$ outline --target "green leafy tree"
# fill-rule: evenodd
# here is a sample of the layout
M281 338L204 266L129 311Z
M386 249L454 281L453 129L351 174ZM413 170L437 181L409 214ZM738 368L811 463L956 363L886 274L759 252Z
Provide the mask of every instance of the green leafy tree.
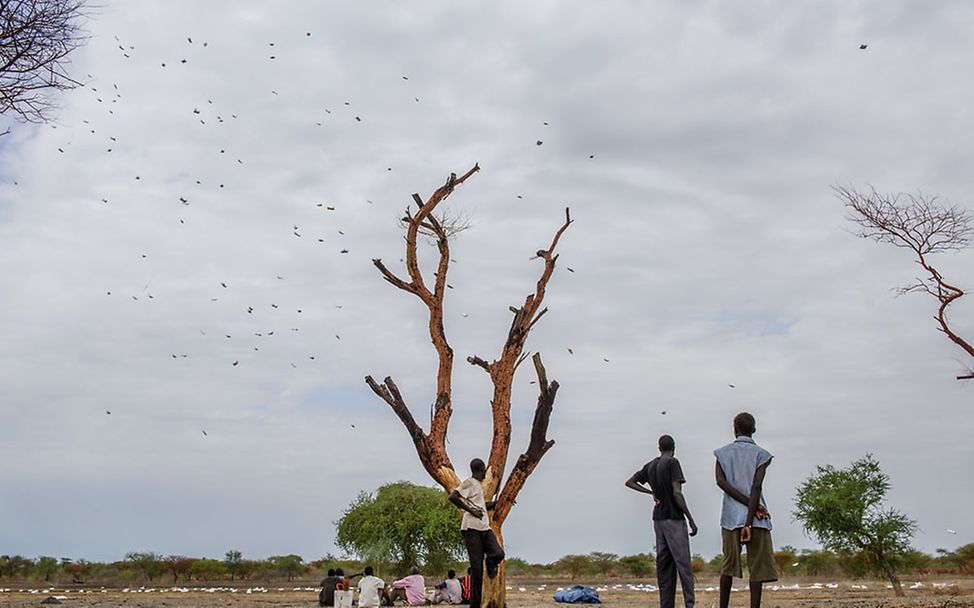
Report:
M948 551L945 549L938 549L937 551L940 556L936 559L948 567L955 570L961 574L974 574L974 542L960 547L954 551Z
M33 561L20 555L9 556L5 555L0 558L0 573L12 579L24 574L33 566Z
M360 493L337 523L336 545L364 561L380 565L397 565L394 570L402 574L413 565L423 565L427 570L442 571L450 563L465 555L460 529L460 515L442 490L413 484L408 482L400 482L382 486L374 493Z
M619 557L617 554L605 552L593 552L588 555L592 563L601 576L606 577L610 576L618 564Z
M70 560L62 560L62 570L71 577L71 582L77 584L84 583L94 565L84 559L80 559L76 561Z
M558 571L568 573L573 582L580 575L593 572L594 566L590 557L586 555L572 555L563 556L555 565Z
M193 577L198 580L217 580L223 578L227 573L225 564L221 561L213 559L208 559L204 558L193 561L190 567L190 572Z
M34 568L39 577L43 577L44 582L48 582L60 571L60 564L56 558L48 556L40 556L35 563Z
M830 576L838 573L839 569L838 558L833 552L826 550L803 550L799 556L798 560L800 564L799 569L802 574L810 576Z
M125 555L125 560L129 562L136 571L142 574L150 583L155 577L160 575L166 570L166 566L161 555L153 552L130 552Z
M835 560L837 565L843 576L850 578L862 578L868 576L871 572L867 557L862 552L856 553L843 552L835 555Z
M266 560L276 572L282 576L286 576L288 581L304 572L303 558L299 555L292 554L283 556L271 556Z
M974 573L974 543L971 543L958 548L954 553L958 556L958 559L964 568L965 573Z
M831 466L818 466L815 473L798 488L793 516L801 522L806 532L814 535L825 548L835 552L861 553L870 570L886 577L892 583L896 596L905 596L896 572L901 565L903 557L912 550L909 543L916 528L916 522L896 510L882 506L890 486L889 477L883 473L878 462L870 453L844 469L837 469Z
M797 562L798 553L797 548L787 545L774 552L774 559L779 573L783 574L788 573L792 573L796 571L800 565L800 562Z
M936 566L936 562L935 558L921 551L916 550L912 550L902 556L901 561L904 570L909 571L923 571L931 569Z
M722 569L724 559L722 554L717 554L707 562L707 566L711 573L715 574L719 574Z
M957 574L974 574L974 543L959 547L953 551L949 551L946 549L937 549L937 556L934 560L935 564L940 570L953 572Z
M227 572L229 572L232 581L234 580L236 575L240 573L243 564L242 553L236 550L231 550L226 553L223 562L226 567Z
M238 574L241 579L249 579L252 575L259 570L261 562L254 560L243 559L240 564Z
M506 564L507 574L513 576L519 576L527 574L530 570L530 564L524 559L513 557L507 557L505 560Z
M169 572L173 578L173 584L176 584L179 576L183 576L188 581L191 575L191 569L194 562L197 561L196 558L187 557L179 555L170 555L165 558L165 565Z
M627 573L635 577L640 578L649 576L653 574L655 570L655 559L652 554L640 553L619 558L619 564Z

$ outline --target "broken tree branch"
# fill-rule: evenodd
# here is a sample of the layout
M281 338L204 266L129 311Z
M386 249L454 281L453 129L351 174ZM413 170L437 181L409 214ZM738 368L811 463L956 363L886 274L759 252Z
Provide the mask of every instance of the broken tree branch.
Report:
M446 436L452 409L451 402L453 359L453 351L448 342L443 323L443 301L449 263L449 238L451 233L433 213L439 204L453 193L455 188L481 169L476 164L459 178L454 173L424 201L416 192L411 196L417 208L414 214L407 207L403 220L406 228L405 265L410 280L402 279L390 270L377 258L372 261L385 280L398 288L416 295L427 306L429 335L438 357L436 391L428 434L424 434L416 422L391 379L387 378L384 386L367 377L366 383L392 407L412 437L421 461L431 476L448 490L454 489L458 481L446 451ZM439 255L433 291L426 286L418 261L417 242L421 229L429 232L436 239Z
M490 364L486 361L480 357L476 356L469 356L467 359L468 363L482 368L490 374Z
M391 377L386 377L383 384L378 383L370 376L366 376L365 381L373 391L388 404L400 419L412 438L417 449L421 454L421 461L424 453L429 461L429 448L425 435L402 398L398 388Z
M387 281L398 288L418 295L418 293L413 285L403 280L390 271L379 258L374 258L372 262L382 274Z
M534 353L533 360L538 380L539 394L528 447L518 458L501 492L494 510L493 518L503 522L512 508L517 496L527 479L537 466L542 458L554 444L554 440L547 439L547 432L555 398L559 385L556 381L548 382L546 371L542 362L540 353Z
M491 378L494 384L494 392L491 404L493 416L493 434L486 478L484 482L485 495L493 496L499 489L509 453L511 425L510 416L511 387L514 375L521 361L524 347L533 324L540 316L538 312L545 296L547 285L554 271L557 258L555 250L562 236L571 224L570 208L566 208L564 222L556 232L547 250L538 250L536 256L544 260L544 267L535 287L535 292L526 296L522 307L509 307L514 316L499 358L491 364Z

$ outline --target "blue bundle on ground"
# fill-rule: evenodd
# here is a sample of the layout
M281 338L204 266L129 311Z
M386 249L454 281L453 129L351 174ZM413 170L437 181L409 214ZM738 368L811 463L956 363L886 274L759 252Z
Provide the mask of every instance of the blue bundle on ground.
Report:
M600 604L602 603L596 590L592 588L579 585L576 585L571 588L556 592L553 599L557 602L579 604Z

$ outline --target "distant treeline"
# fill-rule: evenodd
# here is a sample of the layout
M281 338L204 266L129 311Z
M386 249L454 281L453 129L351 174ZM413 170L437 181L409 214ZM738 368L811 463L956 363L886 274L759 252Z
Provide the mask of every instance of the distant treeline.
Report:
M602 580L608 578L642 578L655 576L655 559L651 553L621 556L612 553L595 552L585 555L567 555L550 564L534 564L515 558L507 559L508 575L531 578L553 578ZM775 560L782 577L834 577L861 578L868 575L870 568L862 554L838 554L825 550L801 550L786 546L775 552ZM974 542L950 551L939 548L934 556L918 551L912 551L902 558L899 571L920 574L951 574L974 575ZM718 577L724 559L720 553L709 560L696 553L692 558L692 569L697 576ZM746 565L746 553L743 558Z
M178 555L166 556L151 552L130 552L123 560L112 562L94 562L44 556L33 559L17 555L0 555L0 581L66 585L94 585L115 586L136 584L171 585L220 583L242 581L254 583L293 581L316 584L330 568L342 567L347 574L360 572L366 564L353 560L343 560L330 555L318 560L306 562L298 555L273 556L260 560L247 559L238 551L228 551L222 559L197 558ZM655 557L650 553L622 556L605 552L594 552L584 555L567 555L549 564L531 563L519 558L509 558L506 563L509 577L570 580L641 579L655 576ZM836 577L861 578L869 572L869 566L859 554L838 554L823 550L799 550L787 546L774 553L782 577ZM936 574L974 575L974 542L950 551L939 548L934 556L916 550L904 557L901 572L923 575ZM708 560L698 554L692 560L693 570L698 576L715 577L719 573L722 557L718 555ZM379 574L388 578L401 569L399 564L375 564ZM432 581L443 576L444 572L423 572ZM450 566L459 572L465 571L467 563L459 562Z

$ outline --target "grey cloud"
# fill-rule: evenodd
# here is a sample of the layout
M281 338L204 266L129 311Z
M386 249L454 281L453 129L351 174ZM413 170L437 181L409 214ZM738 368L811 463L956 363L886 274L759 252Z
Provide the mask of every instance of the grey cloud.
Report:
M730 418L745 407L759 416L759 440L777 455L767 488L779 544L811 545L788 514L795 485L819 463L842 464L872 450L893 478L893 503L920 520L922 548L950 545L941 522L963 533L958 506L974 499L964 473L973 462L966 435L970 388L953 382L957 354L931 324L931 301L889 294L914 272L909 257L851 237L829 184L873 182L880 189L932 190L966 205L970 90L962 74L970 52L961 2L918 10L904 3L761 5L754 8L606 3L563 10L539 5L334 4L264 5L134 3L107 7L91 21L92 39L75 63L95 86L66 95L54 126L18 127L0 142L0 292L5 293L0 352L0 457L4 459L2 519L19 523L4 550L112 560L137 549L219 556L233 545L253 557L295 551L310 559L334 550L331 524L359 491L400 479L427 482L400 423L361 381L365 374L394 375L421 421L429 408L435 364L420 303L383 282L369 260L379 256L399 271L403 245L396 220L414 192L426 193L479 160L483 170L454 194L449 206L469 213L474 226L454 243L446 323L457 357L451 453L457 468L488 449L489 388L482 371L462 363L467 354L495 357L510 319L506 309L529 293L540 269L532 253L547 244L569 205L576 221L564 238L545 317L529 341L562 384L549 433L557 442L523 493L504 534L510 554L537 561L594 549L628 553L651 548L647 505L621 485L652 453L657 434L673 433L689 480L687 493L702 530L693 551L716 554L719 493L712 482L712 450L730 439ZM536 396L528 373L516 381L514 454L523 447ZM944 269L963 283L973 258L966 252L943 258ZM971 334L970 308L961 303L953 316ZM137 48L122 58L113 37Z

